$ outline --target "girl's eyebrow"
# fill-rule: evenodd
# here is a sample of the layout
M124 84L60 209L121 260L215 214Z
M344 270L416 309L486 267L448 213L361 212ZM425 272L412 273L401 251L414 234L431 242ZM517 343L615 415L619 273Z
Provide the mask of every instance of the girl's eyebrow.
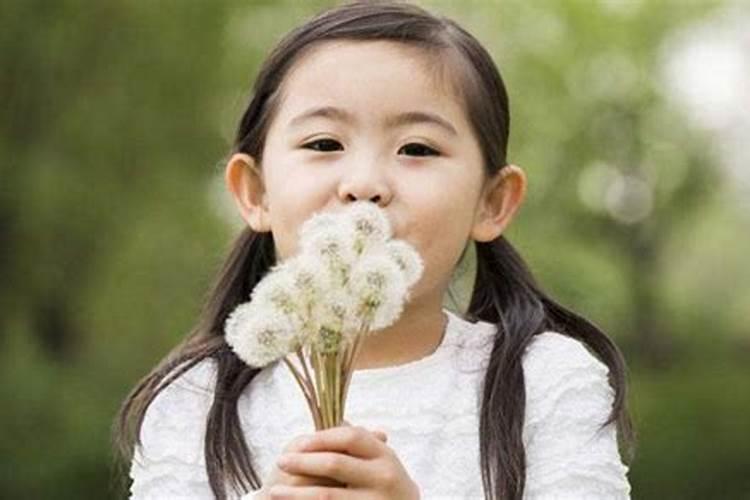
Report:
M436 125L455 136L459 134L449 121L433 113L421 111L408 111L386 117L384 125L387 127L396 127L418 123L424 123ZM309 109L293 118L289 123L289 127L292 128L299 126L304 121L314 118L325 118L350 124L356 123L356 117L351 113L341 108L333 106L322 106Z

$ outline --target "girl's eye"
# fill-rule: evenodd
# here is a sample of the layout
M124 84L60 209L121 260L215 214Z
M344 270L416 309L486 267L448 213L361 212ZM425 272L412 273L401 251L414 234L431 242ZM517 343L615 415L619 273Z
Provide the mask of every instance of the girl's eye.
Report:
M318 139L305 144L301 147L308 149L311 149L316 151L325 152L334 151L341 148L341 144L337 141L332 139Z
M439 152L432 148L423 144L417 143L410 143L403 146L399 151L399 152L403 151L407 154L411 156L413 155L418 156L438 156Z
M330 152L344 149L338 141L331 139L318 139L305 144L301 147L320 152ZM438 156L440 153L434 149L421 143L410 143L403 146L399 149L399 153L403 151L406 154L410 156Z

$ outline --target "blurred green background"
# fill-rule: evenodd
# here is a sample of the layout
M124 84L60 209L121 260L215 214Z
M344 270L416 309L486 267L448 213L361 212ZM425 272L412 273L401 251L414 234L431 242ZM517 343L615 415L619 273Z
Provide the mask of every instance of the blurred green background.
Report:
M128 390L191 328L208 285L241 224L223 184L223 164L261 59L286 31L332 2L160 1L110 0L103 2L12 0L0 5L0 157L0 342L0 428L0 498L122 498L111 486L110 422ZM512 119L509 159L529 174L529 195L508 234L547 289L558 299L600 325L622 348L630 365L630 404L640 440L630 477L636 499L750 499L750 161L750 7L745 1L615 0L504 0L493 2L419 2L456 19L483 42L494 57L509 88Z

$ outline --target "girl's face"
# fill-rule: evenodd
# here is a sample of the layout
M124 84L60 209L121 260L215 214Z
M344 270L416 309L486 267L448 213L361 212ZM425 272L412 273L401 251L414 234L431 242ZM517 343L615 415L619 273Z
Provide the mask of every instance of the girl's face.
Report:
M300 58L285 78L280 106L268 132L260 168L245 154L247 164L238 177L228 169L227 177L241 180L231 188L236 194L245 189L243 214L255 231L272 231L279 261L297 253L298 228L316 211L336 211L356 200L370 200L382 207L390 220L395 238L406 240L418 250L425 264L424 275L412 291L412 301L431 293L440 302L462 251L470 238L487 240L496 237L502 229L496 219L494 227L481 226L482 155L459 100L449 89L431 76L418 49L387 41L340 41L323 43Z

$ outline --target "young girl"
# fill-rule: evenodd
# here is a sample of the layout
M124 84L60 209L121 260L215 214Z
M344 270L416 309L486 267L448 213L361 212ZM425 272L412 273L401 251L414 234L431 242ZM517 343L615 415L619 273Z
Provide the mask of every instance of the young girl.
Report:
M268 57L256 80L253 97L241 120L225 173L226 183L247 226L239 236L209 296L199 325L128 395L118 419L117 438L130 469L132 498L186 499L215 498L446 499L554 499L629 498L630 488L618 448L618 435L632 446L633 436L626 406L626 364L617 346L593 324L553 301L535 282L525 264L503 234L524 198L527 183L522 169L505 161L509 132L508 98L500 74L482 45L454 22L405 3L360 2L332 8L289 33ZM243 364L223 338L224 322L235 306L244 301L271 266L295 253L298 227L315 212L338 209L361 199L380 205L392 222L394 237L408 241L419 251L426 267L397 323L366 340L356 363L347 402L347 425L316 432L301 391L282 362L258 369ZM442 306L454 270L471 244L476 248L477 275L467 312L459 315Z

